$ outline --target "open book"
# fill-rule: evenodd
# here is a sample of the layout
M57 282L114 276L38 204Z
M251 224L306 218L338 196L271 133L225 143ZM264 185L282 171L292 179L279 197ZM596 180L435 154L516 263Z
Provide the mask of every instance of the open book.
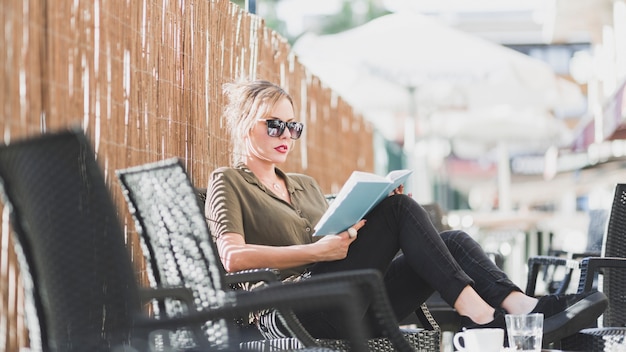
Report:
M410 170L398 170L390 172L387 176L382 176L370 173L358 171L353 172L321 218L315 227L314 236L320 236L332 234L337 234L346 230L360 220L374 207L378 204L396 188L405 182L412 171Z

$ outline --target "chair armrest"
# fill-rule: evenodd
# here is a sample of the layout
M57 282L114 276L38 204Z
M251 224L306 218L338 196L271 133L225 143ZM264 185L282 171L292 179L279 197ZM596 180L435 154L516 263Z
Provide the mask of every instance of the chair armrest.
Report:
M280 280L280 270L269 268L263 268L261 269L252 269L226 274L224 279L226 284L231 285L242 283L265 283L266 285L271 283L282 284ZM303 345L308 347L313 346L319 346L318 341L304 328L294 312L290 309L277 309L277 318L280 319L284 327L290 332L291 336L299 340ZM254 288L256 290L265 286L259 286Z
M574 269L578 269L580 267L580 263L576 260L569 259L561 257L549 256L533 256L528 259L528 269L527 284L525 293L530 296L534 296L537 282L538 274L541 267L552 265L553 266L562 266L570 270L566 279L568 282L571 277L571 273Z
M278 271L271 269L260 269L261 273L254 273L257 270L235 273L243 278L251 277L258 281L264 281L269 284L256 288L253 292L280 289L280 287L293 286L315 289L321 286L338 283L346 284L356 288L363 300L369 301L378 319L378 324L381 330L398 350L411 349L400 329L388 299L385 287L381 275L378 271L369 269L315 275L302 281L284 283L278 280ZM292 335L308 346L315 344L314 340L291 311L292 307L278 309L282 322ZM416 313L424 327L439 331L439 327L425 305L422 305ZM259 280L258 277L264 277L268 280ZM253 281L248 279L244 281ZM273 283L270 278L274 279Z
M143 303L147 303L151 301L158 301L157 305L161 308L165 308L163 305L165 299L170 299L182 303L183 309L190 310L194 310L196 305L192 291L185 287L160 287L156 288L139 288L139 298Z
M387 337L397 350L401 351L406 350L412 350L412 348L403 335L399 328L399 324L394 314L390 303L388 299L386 289L383 282L382 275L377 270L369 269L362 269L315 275L302 281L281 284L284 286L297 286L305 288L313 288L335 283L344 283L356 288L364 300L370 303L370 307L377 318L377 323L386 338ZM262 291L276 286L278 284L271 284L254 292Z
M280 270L269 268L263 268L261 269L254 269L244 270L232 273L227 273L225 276L225 283L231 285L241 283L257 283L261 282L266 284L274 283L278 285L283 284L280 280ZM304 346L319 346L319 344L302 325L295 314L291 309L277 309L278 313L277 317L280 319L284 327L288 329L292 336L299 340ZM265 286L255 287L255 290L263 287Z
M362 296L355 285L344 282L334 282L321 285L299 285L295 284L285 285L276 284L253 291L236 291L226 296L226 303L221 306L206 311L192 312L185 316L169 318L160 320L143 318L138 319L137 329L144 329L148 331L158 329L173 329L181 327L187 327L202 324L209 320L216 320L224 318L231 318L251 312L266 309L290 309L294 307L313 310L325 307L335 309L341 312L349 334L348 339L353 351L368 351L365 328L361 320L360 310ZM411 351L410 346L407 342L408 349L401 349L401 351Z
M249 282L251 283L264 282L266 283L279 281L280 277L278 270L269 268L265 268L263 269L256 269L244 270L232 273L227 273L224 278L225 278L225 284L230 285L230 284L245 283Z
M244 270L232 273L227 273L224 277L225 284L232 286L243 283L249 283L253 284L258 283L263 283L267 284L272 283L281 283L280 278L280 271L272 268L263 268L261 269L254 269ZM308 347L313 346L319 346L319 344L302 325L295 314L291 309L282 309L277 311L277 316L282 322L284 327L288 329L292 336L299 340L303 345ZM257 289L264 286L254 287Z
M593 282L597 273L601 273L601 268L626 268L626 258L616 257L589 257L583 259L581 262L581 279L579 283L578 292L585 292L590 291L593 287Z
M155 299L161 299L170 298L179 300L185 303L189 307L194 307L195 303L194 302L193 294L190 289L183 287L160 287L158 288L141 288L139 291L140 299L145 302Z
M601 256L601 252L597 251L585 251L587 252L573 253L572 254L572 259L581 259L587 257L599 257Z
M183 287L159 287L157 288L140 288L139 291L140 301L145 302L155 300L162 301L165 299L173 299L182 302L186 307L186 311L195 311L195 305L193 293L189 288ZM207 340L203 339L203 331L200 325L196 325L192 327L195 336L194 341L202 348L208 348ZM165 315L158 317L158 319L164 319Z

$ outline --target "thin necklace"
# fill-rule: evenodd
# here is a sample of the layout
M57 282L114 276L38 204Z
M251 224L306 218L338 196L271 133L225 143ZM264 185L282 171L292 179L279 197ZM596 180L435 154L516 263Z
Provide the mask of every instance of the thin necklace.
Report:
M272 185L273 189L278 192L283 197L285 197L285 193L280 185L276 182L275 181Z
M286 197L286 193L281 186L278 181L271 181L269 184L271 184L271 188L275 191L277 192L274 192L280 196L280 197L284 198ZM268 182L267 180L260 180L267 186L268 186Z

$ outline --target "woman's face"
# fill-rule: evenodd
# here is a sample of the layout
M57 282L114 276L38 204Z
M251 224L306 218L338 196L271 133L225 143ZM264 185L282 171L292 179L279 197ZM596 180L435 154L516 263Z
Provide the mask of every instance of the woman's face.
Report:
M282 134L277 137L272 137L268 135L267 121L256 121L256 122L250 134L250 143L247 148L253 148L248 155L273 163L281 163L285 162L290 151L293 145L293 139L291 139L291 134L288 128L285 128ZM285 122L296 121L294 115L293 107L287 98L280 99L272 110L269 116L260 116L259 119L276 120L281 120Z

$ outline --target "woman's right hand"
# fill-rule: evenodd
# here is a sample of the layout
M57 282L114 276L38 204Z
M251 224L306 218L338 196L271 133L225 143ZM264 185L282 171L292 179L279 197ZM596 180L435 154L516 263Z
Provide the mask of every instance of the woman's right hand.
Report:
M358 235L351 237L347 230L335 235L327 235L313 244L318 248L319 261L331 261L345 259L347 255L350 244L357 239ZM352 228L357 231L365 225L366 220L363 219L351 227Z

